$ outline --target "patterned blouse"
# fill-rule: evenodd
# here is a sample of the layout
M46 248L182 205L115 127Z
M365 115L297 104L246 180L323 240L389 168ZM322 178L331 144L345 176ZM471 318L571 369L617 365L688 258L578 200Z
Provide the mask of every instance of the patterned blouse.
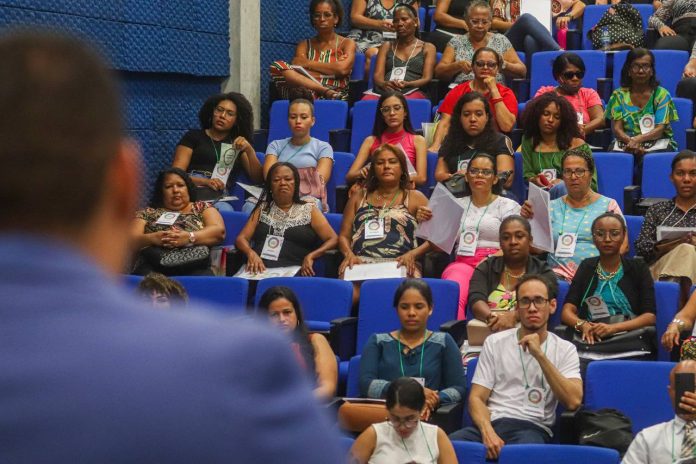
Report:
M135 214L137 219L142 219L146 221L144 232L151 233L169 230L175 227L187 232L195 232L204 228L203 216L203 212L211 206L205 202L200 201L192 204L191 213L180 213L173 225L165 225L156 223L163 213L172 213L171 210L164 208L154 208L148 207L139 211Z
M638 237L635 242L636 253L644 258L647 263L651 264L656 260L655 249L655 245L657 242L657 227L661 225L673 227L696 227L696 208L686 212L677 207L674 199L658 203L650 207L645 214L643 223Z
M457 35L451 39L448 45L454 49L456 61L463 61L471 62L475 51L470 41L468 33L464 35ZM488 42L485 46L494 50L502 57L506 51L513 48L511 42L504 35L497 33L488 33ZM456 76L453 82L457 84L466 81L474 79L473 71L466 74L462 72ZM502 83L504 80L503 74L499 71L495 79Z
M520 4L520 0L491 0L491 6L493 13L493 17L501 19L505 21L515 22L521 14Z
M365 30L354 28L349 33L347 37L355 41L358 50L363 53L369 48L377 48L384 42L382 31L376 30ZM383 6L381 0L367 0L364 14L367 18L379 20L389 19L393 19L393 10L397 4L415 5L416 0L394 0L394 6L388 9Z
M696 18L696 0L663 0L661 7L649 18L648 27L658 29L669 24L673 25L682 19L689 18Z
M284 238L278 260L274 261L263 258L264 265L270 268L302 265L304 257L317 247L319 238L311 225L311 218L312 210L315 206L311 203L293 204L287 213L272 203L268 210L265 203L259 206L261 213L258 223L252 237L254 251L261 256L267 235L276 235Z

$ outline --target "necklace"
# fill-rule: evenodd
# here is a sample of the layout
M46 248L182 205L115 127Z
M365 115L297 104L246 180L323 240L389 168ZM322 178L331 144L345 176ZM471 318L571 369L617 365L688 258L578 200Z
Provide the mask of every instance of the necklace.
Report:
M602 268L601 263L598 263L596 269L596 273L599 279L599 280L608 281L613 279L618 274L622 267L620 263L619 266L616 271L608 273Z
M516 275L511 273L509 269L506 266L504 271L506 275L510 278L515 279L519 279L525 275L526 271L522 271L521 273Z

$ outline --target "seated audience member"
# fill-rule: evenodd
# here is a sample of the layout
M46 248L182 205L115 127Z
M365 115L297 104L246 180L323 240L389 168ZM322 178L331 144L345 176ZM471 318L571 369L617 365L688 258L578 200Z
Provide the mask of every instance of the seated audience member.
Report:
M587 345L599 344L613 335L655 325L655 296L653 284L649 269L642 259L622 257L620 253L622 244L626 238L626 227L623 217L611 212L607 212L597 217L592 224L592 233L595 245L599 252L599 256L583 260L572 281L564 303L561 318L563 324L574 329Z
M616 136L612 150L634 154L642 165L642 156L649 151L675 151L677 146L673 136L673 131L670 123L678 120L676 109L668 91L659 85L656 75L654 57L652 51L642 48L637 48L629 51L621 72L621 87L614 90L606 107L606 118L612 120L612 130Z
M179 168L168 168L160 173L155 183L150 206L137 212L132 228L132 242L137 254L132 274L145 275L153 271L168 275L212 275L209 247L220 244L225 238L225 227L223 219L217 210L206 203L196 201L196 191L191 178Z
M503 219L512 214L520 213L520 205L513 200L500 196L501 189L498 178L495 158L485 153L477 153L467 165L466 176L469 191L466 197L459 199L465 211L461 219L456 260L446 267L442 274L443 279L456 281L459 285L458 319L464 319L469 290L469 283L476 266L489 255L500 252L499 229Z
M591 229L591 225L595 218L608 211L621 215L620 207L615 200L592 191L590 185L595 166L593 158L584 151L574 149L566 151L561 160L561 173L567 188L567 194L550 202L549 206L555 253L547 253L547 261L558 277L571 282L581 262L585 259L598 256L599 252L595 246ZM531 204L527 200L521 208L521 215L530 219L534 216ZM628 252L628 242L626 237L622 244L621 253Z
M272 141L267 148L263 168L264 177L267 177L272 166L279 161L289 163L296 167L300 176L300 197L305 200L313 199L320 210L328 213L327 194L326 185L331 177L333 165L333 150L329 143L311 137L311 127L315 124L314 107L310 100L296 99L291 102L288 109L288 123L292 136L285 139Z
M506 330L487 337L477 363L469 396L468 407L474 425L450 434L450 439L482 442L486 448L488 459L497 459L503 446L507 444L547 443L551 441L558 401L568 410L576 410L582 403L583 390L577 351L573 345L547 330L548 319L557 310L557 302L551 286L544 278L536 275L526 275L520 279L516 289L517 297L516 307L521 327Z
M474 52L473 62L473 80L464 82L448 92L438 110L441 118L437 125L430 151L437 152L449 128L454 107L461 97L471 92L477 92L484 95L489 106L493 122L497 130L504 132L510 132L515 125L518 109L518 102L512 90L496 81L494 77L496 70L501 65L501 57L495 51L483 46Z
M296 295L290 288L282 286L274 286L265 291L259 300L258 309L260 313L265 315L285 333L292 338L292 349L300 365L309 375L315 385L314 394L320 401L327 401L332 399L336 393L338 370L336 358L326 338L321 334L308 332L301 307Z
M411 6L417 11L420 6L420 0L352 0L350 19L352 27L347 37L355 41L358 50L366 55L365 75L369 72L369 64L372 56L377 54L381 45L387 40L392 40L396 37L393 21L394 10L397 4L406 4Z
M435 28L429 35L429 40L435 45L437 52L442 53L451 39L456 36L468 33L467 14L467 9L473 0L437 0L434 2L435 8L431 20L436 24Z
M377 103L372 135L364 140L346 176L348 184L358 182L363 186L370 168L369 164L376 149L386 143L399 147L407 157L407 172L412 183L418 186L423 185L427 180L427 155L425 139L415 133L410 121L407 102L403 95L399 92L387 92L382 95Z
M584 138L596 130L604 127L605 123L604 114L601 99L596 90L590 87L583 87L583 78L585 74L585 65L581 57L575 53L565 52L554 59L552 70L553 76L558 82L558 86L542 86L535 94L535 98L545 93L552 92L565 98L572 106L577 117L577 121L581 131L581 137Z
M613 5L621 2L625 2L633 4L634 3L646 3L640 0L595 0L593 4L600 5L605 5L609 4ZM663 1L658 0L654 0L651 2L654 10L659 9ZM590 5L592 2L590 0Z
M521 119L524 130L521 145L523 161L523 177L538 186L550 188L551 199L559 198L567 193L567 188L561 175L561 159L568 150L580 151L592 158L591 148L582 138L582 133L577 123L577 118L572 106L566 99L554 93L546 93L528 102L522 115ZM591 188L597 191L597 173L593 172L591 178Z
M678 404L675 408L675 417L671 420L648 427L639 432L634 439L623 458L622 464L668 464L676 462L691 462L696 451L696 431L694 431L694 421L696 421L696 392L687 390L681 398L674 398L677 393L676 374L687 374L691 376L696 376L696 361L688 360L679 363L670 371L669 390L670 404ZM658 394L665 394L662 392L650 392Z
M441 464L454 464L458 462L453 446L444 431L437 426L420 420L420 413L426 402L424 389L417 380L407 377L400 377L390 384L386 396L387 420L373 424L356 439L350 451L352 464L392 464L396 462L427 462Z
M373 75L374 87L371 93L366 94L362 99L371 100L377 99L385 92L401 92L406 98L421 99L428 99L426 87L432 78L436 59L436 49L431 43L420 40L418 36L418 13L410 5L400 4L394 8L393 26L397 35L395 41L386 41L380 48L377 56Z
M514 163L512 143L508 137L498 132L495 128L490 107L485 97L477 92L470 92L461 97L452 111L455 116L455 121L452 125L448 122L449 129L442 145L439 149L438 160L435 171L435 181L444 182L456 174L465 174L471 158L477 153L489 153L496 157L497 174L500 179L505 179L504 186L508 188L512 185L514 174Z
M667 351L671 351L681 344L681 334L685 331L691 331L694 327L696 320L696 291L688 297L687 302L668 325L661 339L661 343ZM686 349L685 345L688 341L692 346L694 342L693 331L692 335L685 340L680 351Z
M690 51L696 42L696 4L690 0L671 0L669 1L663 1L650 18L648 22L648 27L657 30L661 37L657 41L654 46L655 49L662 49Z
M497 332L515 327L519 322L518 313L515 309L517 299L515 291L518 281L526 275L539 275L545 278L552 287L552 293L556 293L556 276L545 262L529 254L532 241L531 228L528 220L518 215L509 215L501 222L499 230L501 256L492 255L480 263L475 269L470 283L468 303L475 318L486 323L492 332Z
M431 218L431 213L427 206L428 200L420 191L408 189L409 180L405 156L398 147L386 143L377 148L372 155L372 162L367 172L366 187L350 198L344 210L339 240L339 248L344 257L339 269L339 275L343 276L344 270L358 264L391 261L395 261L406 268L408 277L420 277L421 271L418 259L429 250L429 241L418 245L415 235L415 230L419 220Z
M583 17L584 10L586 5L580 0L558 0L552 2L551 10L552 18L552 28L556 35L556 40L562 49L567 48L567 31L570 22Z
M262 182L262 169L251 142L253 138L253 109L248 100L240 93L231 92L213 96L207 99L199 111L199 118L201 129L193 129L186 132L176 147L172 167L180 169L190 174L194 185L201 193L202 197L216 199L224 195L225 191L233 187L239 174L243 170L253 183ZM226 184L217 178L210 178L220 160L233 165ZM227 202L217 202L216 207L228 211L233 209ZM237 151L229 151L224 144L230 144Z
M544 25L539 22L535 17L530 14L521 14L520 4L522 0L491 0L491 4L493 12L492 29L505 35L516 50L524 51L527 57L531 57L535 53L539 51L553 51L561 49Z
M674 280L681 283L682 306L690 292L690 288L696 281L696 238L691 232L675 239L657 240L658 229L662 227L673 227L692 228L696 227L696 153L684 149L672 159L670 179L676 189L676 196L671 200L660 202L648 208L638 237L635 243L636 253L643 258L649 266L654 280Z
M488 2L484 0L475 0L469 6L466 21L468 28L468 33L461 35L456 35L449 41L441 58L435 68L435 76L441 80L452 81L457 84L470 80L474 78L474 52L483 46L493 50L501 57L497 61L499 65L493 71L497 81L502 83L503 77L516 78L523 78L526 74L526 67L520 60L515 50L508 39L501 34L491 32L492 11Z
M677 97L691 99L695 108L696 106L696 43L695 43L688 61L683 71L682 79L677 86L676 93ZM696 126L696 117L693 123L694 128Z
M185 305L188 301L188 296L186 290L180 283L161 274L156 272L151 272L144 277L139 283L137 287L137 293L155 308L162 309L167 309L171 307L172 303L179 305Z
M313 202L308 203L301 200L299 188L300 176L296 166L286 162L278 162L271 167L266 178L265 186L258 203L235 241L236 247L247 257L246 270L252 273L264 272L268 268L295 266L301 266L300 274L304 276L314 276L313 263L327 251L336 247L337 237L324 215L318 210Z
M314 98L335 99L347 100L349 82L354 63L356 46L352 39L338 35L335 30L342 23L344 12L341 0L311 0L309 8L310 21L317 33L315 37L301 41L297 44L292 62L278 61L273 62L270 67L271 77L282 99L289 99L293 89L305 89L310 91ZM293 66L303 67L304 71L293 68ZM305 72L312 76L307 76Z

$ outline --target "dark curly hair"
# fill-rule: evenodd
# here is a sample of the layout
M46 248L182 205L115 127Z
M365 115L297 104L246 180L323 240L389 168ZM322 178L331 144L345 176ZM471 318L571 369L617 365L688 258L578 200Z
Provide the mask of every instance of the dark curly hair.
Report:
M266 211L270 210L271 205L274 201L272 190L272 181L275 171L281 167L287 167L292 171L295 184L293 194L293 203L301 204L305 203L300 198L300 178L298 169L293 164L286 162L276 162L270 169L264 183L264 187L256 206L255 209L265 204L265 209Z
M401 172L399 187L404 190L408 188L410 181L410 177L408 173L408 168L406 160L406 156L402 150L397 146L385 143L376 148L371 156L371 163L368 172L366 182L366 188L369 193L376 190L379 184L375 171L376 157L385 151L389 151L396 155L396 156L399 161Z
M251 142L253 139L253 109L250 103L245 96L240 93L234 92L213 95L207 99L200 108L198 116L201 129L209 129L212 125L212 118L215 107L222 101L227 100L232 101L237 108L237 112L236 121L229 134L230 138L234 139L239 136L242 136Z
M171 167L164 170L160 171L154 185L152 196L150 202L150 206L154 208L160 208L164 207L163 198L164 178L170 174L174 174L182 178L182 179L186 185L188 191L190 202L195 202L197 199L197 191L195 186L189 175L186 172L179 168Z
M620 81L621 87L630 88L632 85L632 79L630 76L630 68L635 60L646 56L650 56L651 62L652 75L649 82L651 88L657 88L660 84L656 77L655 64L655 57L651 50L644 48L634 48L629 51L626 57L626 60L622 68Z
M556 133L556 141L560 150L565 150L569 148L573 139L582 137L577 121L577 116L573 107L565 98L560 96L553 92L548 92L537 97L527 103L521 118L521 124L524 131L524 137L531 138L532 146L538 145L541 141L541 134L539 122L544 110L551 104L555 103L559 109L560 113L560 125Z
M344 9L342 4L340 0L311 0L309 7L309 11L310 25L314 26L313 25L313 15L316 8L319 4L326 3L330 5L334 13L338 17L338 22L337 27L341 26L344 16Z
M389 91L382 94L377 103L376 108L376 112L374 120L372 135L379 139L388 127L381 112L381 107L385 100L391 97L395 97L399 99L405 111L403 126L405 131L412 134L416 134L411 124L408 105L406 99L402 93L393 91Z
M452 119L456 118L456 122L452 120L446 136L438 154L444 158L456 157L460 154L463 146L469 146L477 150L486 151L494 146L496 138L497 132L493 123L493 119L489 104L486 98L480 92L470 92L461 97L456 104L452 113ZM472 136L467 133L462 126L460 121L461 113L465 104L478 100L482 102L488 119L482 132L477 136Z

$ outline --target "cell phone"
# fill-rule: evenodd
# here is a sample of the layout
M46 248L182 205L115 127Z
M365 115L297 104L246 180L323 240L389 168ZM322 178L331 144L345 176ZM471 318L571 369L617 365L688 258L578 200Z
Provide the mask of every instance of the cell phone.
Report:
M696 375L692 373L675 373L675 384L674 407L677 412L686 414L690 414L692 411L687 411L679 407L681 399L685 392L694 392L696 388Z
M539 174L538 177L539 180L542 185L542 186L547 187L551 185L550 181L548 180L544 174Z

